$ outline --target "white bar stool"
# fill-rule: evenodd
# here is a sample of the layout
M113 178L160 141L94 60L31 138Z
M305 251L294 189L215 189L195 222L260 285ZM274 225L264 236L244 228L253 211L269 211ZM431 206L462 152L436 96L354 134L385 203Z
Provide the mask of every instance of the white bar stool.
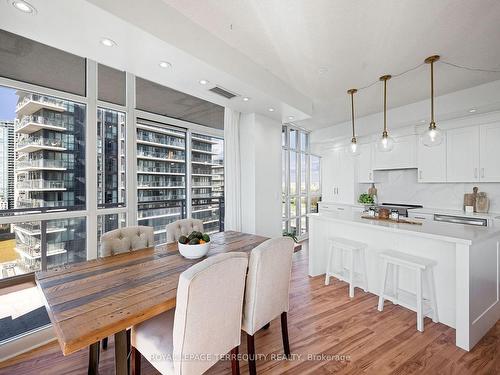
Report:
M416 301L417 323L417 330L423 333L424 327L424 316L428 315L432 312L432 318L433 322L438 322L437 302L436 298L433 268L437 262L432 260L392 250L388 250L379 254L383 261L383 276L381 290L379 295L378 310L383 312L384 299L388 299L392 301L396 304L400 304L398 299L399 283L399 268L402 267L415 271L416 277ZM392 295L386 293L386 286L390 267L393 279L392 288ZM422 286L422 277L423 275L428 287L430 295L428 299L423 299ZM429 305L429 311L424 315L424 303Z
M367 248L367 244L339 237L334 237L329 239L329 249L326 273L325 278L325 285L329 285L330 281L330 277L335 276L338 280L349 282L349 297L354 298L354 286L361 286L366 293L367 291L367 276L365 256L365 249ZM343 253L349 253L349 266L346 270L343 263ZM355 272L355 258L357 258L359 262L360 272ZM355 273L360 277L361 281L359 283L355 278ZM340 259L337 265L336 255L337 255ZM335 253L338 249L339 254Z

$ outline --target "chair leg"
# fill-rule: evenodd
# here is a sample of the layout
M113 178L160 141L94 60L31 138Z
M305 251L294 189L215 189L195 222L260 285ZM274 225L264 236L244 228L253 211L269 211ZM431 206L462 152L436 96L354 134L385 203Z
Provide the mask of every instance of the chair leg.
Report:
M141 373L141 362L142 356L140 352L134 347L131 347L131 374L134 375L140 375Z
M416 307L417 313L417 330L421 332L425 331L424 330L424 325L422 297L422 270L418 269L416 273L416 296L417 300L416 303L417 309Z
M287 358L290 358L291 355L290 350L287 321L287 312L283 312L281 315L281 321L282 335L284 351Z
M388 265L386 260L385 259L383 265L382 282L379 296L378 307L378 311L383 311L384 303L385 288L387 277L387 271Z
M103 350L107 350L108 346L108 339L107 337L103 339L102 340L102 348Z
M349 268L349 297L352 298L354 297L354 251L350 251Z
M90 344L89 351L89 355L88 374L91 375L98 375L99 359L100 343L98 342L91 345Z
M239 347L237 346L231 350L231 363L232 375L240 375L239 359L238 357L239 351Z
M432 300L431 305L433 312L433 316L432 318L433 322L438 323L439 321L437 306L437 302L434 277L433 268L431 267L428 271L428 279L429 287L431 291L430 297Z
M256 368L255 351L254 336L247 333L247 347L248 359L249 371L250 375L256 375Z
M325 285L329 285L330 281L330 275L332 272L332 268L333 268L331 264L332 262L332 258L334 258L333 251L334 253L334 248L332 244L330 244L328 252L328 258L326 267L325 280Z

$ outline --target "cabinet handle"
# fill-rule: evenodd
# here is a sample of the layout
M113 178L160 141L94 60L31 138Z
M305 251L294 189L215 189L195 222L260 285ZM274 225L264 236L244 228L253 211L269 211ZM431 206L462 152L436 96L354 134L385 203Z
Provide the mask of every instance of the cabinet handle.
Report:
M419 179L422 179L422 172L420 169L419 174Z
M419 219L426 220L426 218L425 217L415 216L414 217L415 219Z
M478 174L478 168L474 168L474 178L476 178L477 180Z
M483 168L481 168L481 178L484 178L485 176L485 169Z
M343 211L344 209L345 208L337 207L337 210Z
M372 172L369 172L369 180L372 180Z

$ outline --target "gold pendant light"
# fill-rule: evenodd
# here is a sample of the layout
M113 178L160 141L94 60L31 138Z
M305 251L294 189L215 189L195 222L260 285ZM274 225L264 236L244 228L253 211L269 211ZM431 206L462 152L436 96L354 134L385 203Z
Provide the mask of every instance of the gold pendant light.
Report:
M385 75L380 77L380 81L384 81L384 129L381 137L377 143L377 149L382 152L388 152L392 150L394 146L394 142L393 138L389 136L387 128L387 81L393 77L390 75Z
M355 118L354 111L354 94L359 90L355 89L350 89L346 92L350 95L351 99L351 109L352 129L352 137L350 146L349 150L352 156L353 155L354 156L359 155L359 150L355 133L354 116Z
M440 56L438 55L434 55L425 59L424 61L426 64L430 64L431 82L431 120L428 128L421 136L421 140L424 145L428 147L432 147L437 146L442 143L444 137L442 132L436 128L436 125L434 117L434 63L439 60Z

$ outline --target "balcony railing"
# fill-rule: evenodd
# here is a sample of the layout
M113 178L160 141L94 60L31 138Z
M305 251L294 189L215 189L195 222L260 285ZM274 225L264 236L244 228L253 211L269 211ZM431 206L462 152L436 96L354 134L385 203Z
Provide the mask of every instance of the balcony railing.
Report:
M193 157L191 162L200 163L214 165L223 165L222 161L218 160L214 160L206 158L197 158Z
M182 147L183 149L185 146L184 141L179 140L174 138L168 137L155 136L155 135L139 132L137 135L137 140L154 143L160 144L166 146Z
M177 154L173 153L168 153L154 152L150 151L138 150L137 152L137 156L141 157L149 157L163 159L175 160L184 161L184 156L182 155Z
M40 221L37 221L33 222L26 222L15 224L15 227L23 229L29 232L35 232L33 233L40 232L41 230L41 225ZM47 231L52 231L56 230L65 229L66 227L65 223L64 222L56 221L51 221L47 222Z
M37 159L33 159L31 160L21 161L16 164L18 170L25 169L66 169L66 162L62 160Z
M182 181L138 181L137 187L155 187L166 188L175 187L184 188L185 186L184 182Z
M20 139L17 143L17 149L18 149L25 146L42 146L51 147L64 148L64 142L60 139L53 138L35 137L28 137L26 138Z
M185 196L183 195L168 194L164 194L160 196L143 196L139 195L138 198L139 203L154 202L164 201L185 199Z
M181 207L174 207L170 208L148 209L138 210L138 218L139 220L143 220L153 218L170 215L182 215L182 211Z
M15 130L18 131L23 128L30 124L35 124L41 127L46 126L53 128L58 128L61 130L67 130L67 124L61 120L54 119L54 118L50 119L43 116L27 115L22 117L21 121L16 122L15 126Z
M54 181L39 179L37 180L28 180L17 182L17 188L20 189L38 189L42 190L45 189L65 189L65 183L62 181Z
M24 106L31 101L32 102L40 103L40 104L51 107L57 107L61 109L61 110L65 110L65 106L64 101L49 97L37 94L28 94L30 95L26 95L20 102L19 101L16 107L16 112L18 111Z
M54 207L64 207L68 206L68 202L64 201L48 201L40 199L34 199L18 198L17 201L17 206L20 208L31 208Z
M148 167L140 165L138 167L138 173L176 173L185 174L185 170L180 168L170 168L152 167Z

